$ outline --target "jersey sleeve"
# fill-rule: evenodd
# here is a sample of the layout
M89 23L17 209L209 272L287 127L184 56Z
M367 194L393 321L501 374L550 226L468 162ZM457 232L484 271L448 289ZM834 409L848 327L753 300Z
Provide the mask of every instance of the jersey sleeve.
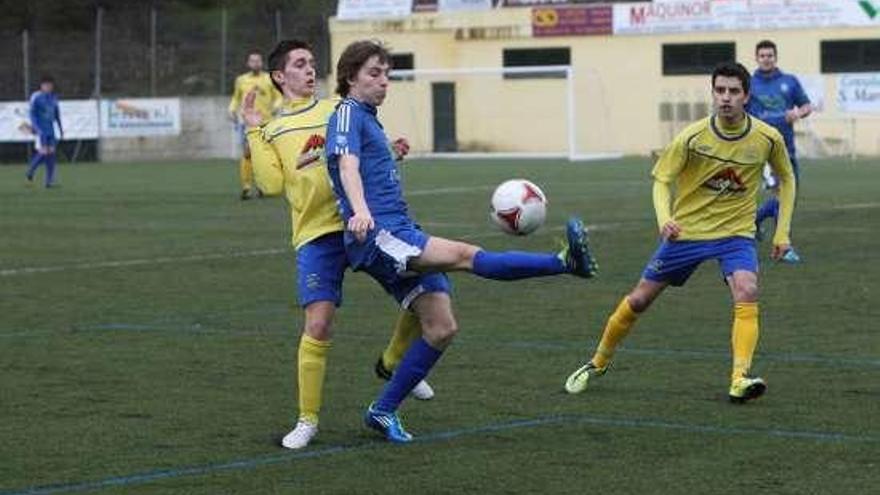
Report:
M687 158L687 136L680 134L664 149L652 171L652 175L656 181L667 183L674 181L684 166Z
M338 108L332 120L328 125L328 135L333 141L327 143L327 152L328 156L334 156L351 155L360 157L361 151L362 140L361 136L362 120L360 112L354 111L350 105L342 104Z
M794 104L799 107L807 104L811 103L810 99L804 90L800 82L796 77L792 77L794 84L792 95Z
M236 78L234 85L234 90L228 108L228 112L231 114L237 114L241 106L242 98L240 79Z
M774 245L790 244L790 228L796 193L796 183L791 162L784 141L778 133L772 138L773 146L768 160L774 173L779 180L779 199L780 207L777 226L773 240Z
M258 187L265 195L274 196L281 194L284 186L284 173L281 160L273 146L268 143L261 128L253 127L247 130L247 140L250 148L255 180Z

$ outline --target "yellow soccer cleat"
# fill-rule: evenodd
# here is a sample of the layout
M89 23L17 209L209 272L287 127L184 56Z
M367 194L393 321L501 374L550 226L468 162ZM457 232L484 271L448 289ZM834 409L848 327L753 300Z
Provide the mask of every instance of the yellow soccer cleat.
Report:
M604 375L610 366L610 363L604 367L600 368L596 366L591 362L589 362L568 376L564 386L567 393L573 394L577 394L586 390L589 380L593 377L598 377Z
M729 398L732 403L744 403L762 396L766 391L767 387L766 383L761 377L745 376L741 376L732 381L729 391Z

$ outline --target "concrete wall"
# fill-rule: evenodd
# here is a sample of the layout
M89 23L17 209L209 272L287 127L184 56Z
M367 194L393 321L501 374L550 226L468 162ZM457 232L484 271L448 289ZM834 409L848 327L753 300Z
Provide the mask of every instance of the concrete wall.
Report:
M333 60L337 60L346 45L358 39L378 38L389 44L394 52L413 52L416 69L437 68L500 67L504 48L543 47L570 47L575 76L576 151L581 153L619 151L630 154L646 154L661 147L692 117L695 109L704 108L711 100L708 76L662 76L662 47L663 43L735 42L738 59L750 68L754 68L754 44L768 36L778 44L781 69L800 75L820 75L820 40L879 37L876 29L858 28L702 33L648 36L592 36L532 38L531 33L531 8L511 8L475 13L425 13L394 21L330 21ZM437 79L457 82L457 128L460 141L492 142L499 151L541 151L565 149L565 87L560 80L483 80L480 85L458 83L464 79L450 76ZM865 155L880 155L880 115L855 117L840 114L834 106L837 76L824 74L826 112L809 119L813 135ZM430 150L432 131L429 80L410 82L395 82L380 113L390 133L414 136L414 151ZM661 121L661 106L690 110L691 115L679 122Z
M216 97L181 97L181 136L158 136L127 138L105 138L101 140L100 156L102 161L143 161L189 159L232 158L238 154L238 138L227 116L227 107L230 97L224 96Z

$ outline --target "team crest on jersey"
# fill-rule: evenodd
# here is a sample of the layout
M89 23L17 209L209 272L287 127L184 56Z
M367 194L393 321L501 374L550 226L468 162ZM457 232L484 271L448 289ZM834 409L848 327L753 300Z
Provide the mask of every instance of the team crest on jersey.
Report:
M703 183L703 187L708 188L716 192L720 195L739 194L745 192L747 188L735 170L728 167L712 176L710 179Z

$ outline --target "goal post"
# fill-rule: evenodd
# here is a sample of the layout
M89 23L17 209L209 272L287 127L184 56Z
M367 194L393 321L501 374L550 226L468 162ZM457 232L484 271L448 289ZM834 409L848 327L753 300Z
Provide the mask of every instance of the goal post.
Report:
M416 156L442 158L560 158L572 160L583 160L619 157L613 150L593 149L586 145L585 133L605 134L609 130L601 128L603 102L578 102L574 69L570 66L551 65L547 66L396 70L391 73L392 83L387 100L380 109L381 119L391 137L405 136L410 140L412 153ZM608 143L607 139L597 141Z

